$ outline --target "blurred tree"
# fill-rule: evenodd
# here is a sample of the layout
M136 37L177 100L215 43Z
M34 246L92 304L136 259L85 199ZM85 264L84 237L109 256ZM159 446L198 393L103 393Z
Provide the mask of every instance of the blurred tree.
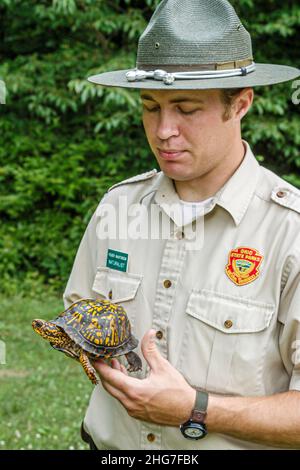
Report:
M0 128L2 143L0 150L0 210L2 223L0 229L0 273L2 290L11 293L15 291L34 292L45 284L50 288L61 290L66 282L74 256L85 227L99 200L109 186L131 175L143 172L155 167L155 162L146 142L140 120L140 104L137 92L116 88L106 89L92 85L86 81L87 76L104 71L134 67L137 41L158 2L157 0L25 0L0 0L0 79L5 81L7 88L7 104L0 106ZM293 86L289 83L271 87L257 88L254 106L243 124L244 136L254 148L259 160L292 183L300 187L299 166L300 131L299 108L292 103ZM281 63L300 67L300 6L297 0L282 2L278 0L231 0L234 6L252 36L255 62Z

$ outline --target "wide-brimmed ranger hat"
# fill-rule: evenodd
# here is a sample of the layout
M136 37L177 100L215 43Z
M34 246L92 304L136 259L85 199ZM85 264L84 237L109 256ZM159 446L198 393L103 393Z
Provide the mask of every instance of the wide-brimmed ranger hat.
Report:
M235 11L227 0L163 0L156 9L148 25L139 40L136 65L136 69L126 70L120 70L98 74L87 78L90 82L101 85L146 89L201 89L224 88L240 88L274 84L291 80L300 76L300 70L293 67L281 65L255 63L253 58L251 36L242 24Z

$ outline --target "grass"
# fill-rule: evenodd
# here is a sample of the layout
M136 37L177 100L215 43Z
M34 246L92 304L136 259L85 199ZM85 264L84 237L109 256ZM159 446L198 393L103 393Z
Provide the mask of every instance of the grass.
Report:
M20 297L6 298L0 297L0 339L5 343L6 351L6 364L0 364L0 449L86 449L87 445L80 440L80 428L93 386L89 381L80 365L75 361L55 350L32 330L31 324L32 318L40 318L51 319L63 309L63 304L61 299L54 297L33 300Z

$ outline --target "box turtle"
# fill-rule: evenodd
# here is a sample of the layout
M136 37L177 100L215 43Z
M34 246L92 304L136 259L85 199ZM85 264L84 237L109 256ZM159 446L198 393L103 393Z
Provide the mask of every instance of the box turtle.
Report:
M139 356L131 350L136 348L138 344L138 340L133 336L129 319L123 307L107 300L81 299L73 304L53 320L49 321L38 319L32 320L32 325L35 332L45 339L49 341L52 347L79 361L90 380L95 384L99 383L99 379L95 370L90 361L100 358L110 358L125 355L129 364L128 371L131 372L141 370L142 366L142 362Z

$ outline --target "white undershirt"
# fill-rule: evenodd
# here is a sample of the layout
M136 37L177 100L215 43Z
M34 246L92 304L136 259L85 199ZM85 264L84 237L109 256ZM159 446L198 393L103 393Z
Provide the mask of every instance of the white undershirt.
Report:
M186 225L190 223L199 216L200 216L204 215L207 211L207 209L211 207L213 203L215 197L211 197L203 201L197 202L191 202L180 200L181 205L183 213L183 218L184 224L182 225Z

